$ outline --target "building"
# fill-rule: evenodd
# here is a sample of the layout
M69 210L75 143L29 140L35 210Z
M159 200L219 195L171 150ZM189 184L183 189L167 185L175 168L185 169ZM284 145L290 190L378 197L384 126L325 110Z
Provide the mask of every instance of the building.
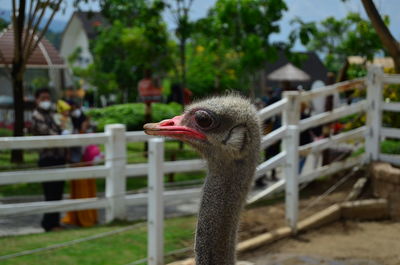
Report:
M292 87L302 86L306 90L310 89L313 83L319 80L325 83L327 82L327 78L328 70L324 65L315 52L301 52L297 54L304 55L304 60L297 67L309 75L310 79L308 81L298 82L291 82ZM282 84L278 81L268 80L267 76L274 71L286 65L290 62L286 56L283 52L281 52L277 61L273 62L267 62L263 71L262 72L260 77L261 87L263 91L269 90L273 88L280 87Z
M100 12L88 12L78 11L73 13L64 30L61 40L60 53L67 63L72 54L77 55L77 59L74 63L74 66L85 68L93 62L93 58L90 47L91 40L95 39L98 34L100 27L108 24L105 18L101 14ZM66 86L69 87L73 85L72 75L70 74L66 76Z
M53 95L57 97L61 96L63 85L62 73L65 68L64 60L61 57L56 49L44 36L35 49L27 62L24 80L24 91L26 106L33 106L33 104L27 104L33 102L34 94L36 89L43 86L47 86L51 89L53 89ZM0 33L0 49L1 53L0 66L0 122L5 123L11 122L13 119L13 113L12 109L13 103L13 89L10 75L9 74L7 68L11 68L11 66L14 54L14 32L12 27L10 26Z

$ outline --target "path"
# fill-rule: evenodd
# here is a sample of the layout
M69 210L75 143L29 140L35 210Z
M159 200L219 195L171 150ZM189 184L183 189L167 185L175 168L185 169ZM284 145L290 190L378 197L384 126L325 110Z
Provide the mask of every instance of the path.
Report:
M44 232L40 225L42 214L37 214L33 215L0 217L0 236L13 235L18 235ZM197 212L199 203L199 198L190 198L192 199L166 201L165 212L166 217L170 217L188 215L192 215ZM147 216L147 205L141 205L137 206L128 206L128 221L144 220ZM38 201L42 200L42 196L32 196L30 197L17 197L12 201L7 199L8 203L28 201ZM100 224L104 224L105 220L105 210L99 210Z

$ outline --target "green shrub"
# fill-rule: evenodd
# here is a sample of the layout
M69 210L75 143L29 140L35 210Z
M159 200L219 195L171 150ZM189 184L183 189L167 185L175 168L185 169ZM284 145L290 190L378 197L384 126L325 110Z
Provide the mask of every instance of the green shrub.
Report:
M145 122L145 105L142 103L131 103L129 104L125 104L115 105L99 109L90 109L87 113L96 124L97 128L95 129L99 132L102 132L107 124L120 123L125 124L128 131L142 130ZM156 122L181 114L181 106L176 103L165 104L159 103L154 103L152 106L152 121Z
M400 141L392 140L386 140L381 143L381 151L382 153L391 154L400 154Z
M14 133L10 130L5 128L0 128L0 137L11 137L13 134Z

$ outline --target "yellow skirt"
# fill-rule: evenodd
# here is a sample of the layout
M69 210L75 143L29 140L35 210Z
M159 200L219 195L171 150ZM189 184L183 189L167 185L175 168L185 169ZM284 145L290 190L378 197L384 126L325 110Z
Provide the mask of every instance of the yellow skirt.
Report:
M97 210L93 209L88 210L72 211L68 212L64 218L62 219L62 223L66 224L79 226L84 227L89 227L97 224L98 219ZM96 179L83 179L79 180L71 180L71 193L70 195L71 199L76 199L96 197Z

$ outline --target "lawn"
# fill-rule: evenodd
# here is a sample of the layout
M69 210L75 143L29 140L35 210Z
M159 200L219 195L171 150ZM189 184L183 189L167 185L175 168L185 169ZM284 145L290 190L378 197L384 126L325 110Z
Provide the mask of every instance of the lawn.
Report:
M4 265L24 265L28 264L33 265L64 265L77 264L81 265L98 264L103 264L124 265L145 258L147 254L147 223L140 223L134 228L124 232L80 243L67 247L55 249L0 261ZM23 251L40 248L69 241L119 229L133 224L120 224L108 225L57 232L28 235L4 237L0 238L0 256L6 255ZM167 219L165 222L165 253L176 250L192 246L196 219L195 217L183 217L179 218Z
M25 162L21 165L17 165L9 163L11 151L7 150L2 150L0 153L0 171L9 171L25 169L37 169L38 152L29 150L25 151L24 154ZM183 149L180 149L179 142L173 141L165 141L165 161L177 160L194 159L199 158L199 156L194 149L187 145L183 145ZM0 197L19 195L37 195L42 194L41 183L19 183L21 184L4 185L0 185ZM144 143L127 143L127 159L129 164L140 163L146 163L147 161ZM165 177L165 182L173 182L178 185L180 183L191 180L197 180L201 181L205 176L205 172L190 172L186 173L179 173L172 175L170 174ZM138 190L147 186L147 177L143 176L142 178L127 178L127 190L130 191ZM105 186L105 179L97 179L97 190L100 192L104 192ZM69 192L68 182L65 188L65 193ZM104 152L104 146L100 146L103 152Z

